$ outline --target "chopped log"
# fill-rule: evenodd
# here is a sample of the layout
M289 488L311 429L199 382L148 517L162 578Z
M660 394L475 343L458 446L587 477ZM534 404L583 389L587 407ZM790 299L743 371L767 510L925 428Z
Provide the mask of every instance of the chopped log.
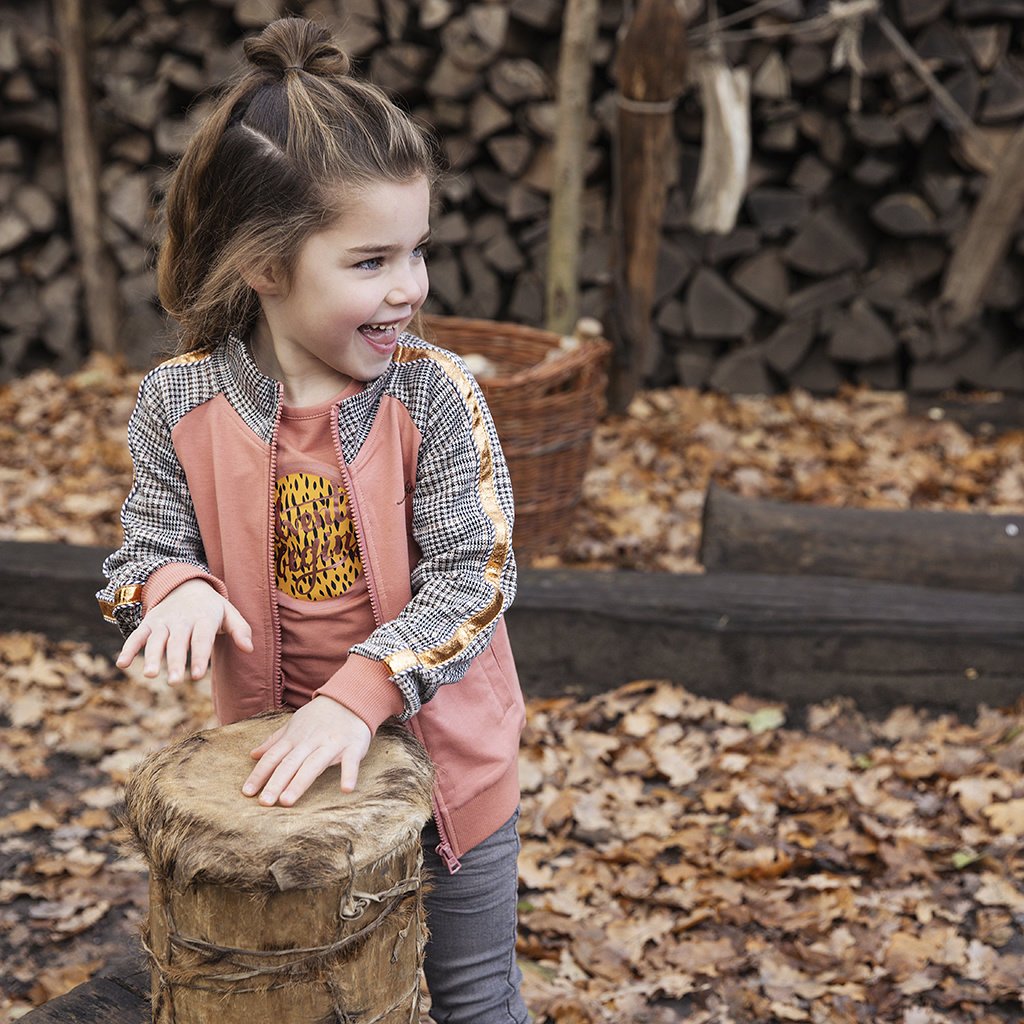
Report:
M490 65L501 51L508 30L508 10L500 5L476 3L470 6L464 14L447 22L440 35L444 52L451 55L452 59L461 66L475 71Z
M775 386L766 367L763 346L759 345L741 345L734 348L718 362L708 381L710 387L721 392L729 394L772 394L775 390Z
M830 334L827 351L836 360L861 364L883 361L893 358L899 350L899 341L886 322L861 297L853 301Z
M709 571L747 572L851 577L925 586L1007 593L1024 592L1024 516L936 511L831 508L792 503L743 498L714 485L709 489L704 509L700 561Z
M787 269L778 250L774 248L765 248L760 252L738 264L730 274L731 283L742 293L767 310L782 315L785 311L785 306L789 293L789 285Z
M431 97L458 100L462 100L475 93L480 87L479 72L459 66L448 54L443 54L435 69L426 82L426 91Z
M826 207L811 215L803 224L783 253L787 263L802 272L817 277L824 277L852 269L862 269L868 264L868 254L853 228L839 219L837 215Z
M442 27L453 16L455 8L453 0L422 0L420 5L419 22L420 27L428 31Z
M933 21L941 15L949 5L949 0L899 0L899 13L902 24L909 29L916 29Z
M508 106L517 106L524 102L546 99L552 92L547 76L537 64L525 58L499 60L489 72L488 79L493 94Z
M546 327L562 335L569 335L579 316L578 280L586 136L590 95L592 52L597 32L598 0L569 0L565 12L559 60L557 88L557 129L554 146L554 160L546 303Z
M505 106L497 102L488 91L480 91L474 96L469 109L469 129L471 138L478 142L504 130L512 125L513 117Z
M940 305L947 321L954 326L964 323L978 311L986 288L996 266L1004 256L1018 219L1024 208L1024 128L1017 132L986 187L971 218L968 228L958 242L948 265L943 284Z
M703 256L705 261L715 265L731 261L738 257L744 257L757 252L761 246L761 233L755 228L748 226L740 226L725 235L712 235L706 239Z
M801 86L811 86L821 81L826 75L829 65L828 52L824 47L814 44L798 44L790 49L787 53L785 63L792 81Z
M805 357L813 344L817 333L817 319L813 314L784 321L767 339L764 344L764 361L786 379Z
M935 213L918 194L907 192L889 194L871 206L870 215L872 221L888 234L903 238L921 237L938 233L939 227Z
M821 343L814 343L805 357L790 375L789 382L792 386L801 388L817 395L832 395L846 380Z
M858 163L850 173L852 178L859 183L870 188L878 188L895 180L901 173L901 163L896 159L870 154Z
M687 290L686 302L691 331L694 337L742 338L750 332L757 318L757 310L740 296L716 273L703 266L695 274Z
M964 41L978 70L983 73L991 72L1005 55L1010 41L1011 29L1010 25L1005 23L968 27L963 32Z
M851 273L844 273L821 281L792 293L786 303L787 316L797 317L845 302L859 292L859 285L856 277Z
M849 125L852 136L859 142L867 147L874 148L898 145L903 140L898 127L889 116L882 114L855 114L849 118Z
M982 80L973 67L967 67L948 78L945 83L949 95L967 117L973 119L977 112L982 90ZM956 134L957 121L937 102L933 100L932 106L937 120L950 132Z
M807 197L799 192L790 189L770 186L763 186L751 190L746 198L746 205L753 219L760 227L767 237L776 238L783 232L797 227L808 215L810 207Z
M511 135L509 136L492 136L486 140L486 148L502 172L512 180L522 174L531 161L534 150L533 143L527 138L521 135Z
M762 99L781 100L788 99L791 94L790 76L786 64L778 50L772 49L753 75L751 86L752 95Z
M674 362L682 384L687 387L699 389L706 387L717 360L719 343L698 339L686 339L681 349L675 356Z
M991 77L985 100L979 119L982 123L988 124L1019 119L1024 112L1024 70L1019 59L1009 55L1000 61Z
M933 22L915 37L913 45L918 57L925 61L932 71L950 67L961 67L970 60L960 36L951 24L944 19Z
M791 186L806 195L814 197L822 195L833 181L834 173L832 169L815 155L807 154L800 159L789 180Z
M670 181L665 157L672 147L672 111L684 87L687 63L686 24L674 0L640 0L619 46L612 70L621 96L617 122L613 188L617 243L613 260L614 310L610 311L608 328L617 349L610 376L611 405L623 409L642 378L653 370L659 356L650 327L662 220Z
M62 56L60 65L61 129L73 236L84 287L87 329L91 346L98 351L115 354L119 348L120 315L114 267L103 240L99 185L98 154L92 128L92 102L88 73L87 39L88 33L81 0L55 0L54 13Z

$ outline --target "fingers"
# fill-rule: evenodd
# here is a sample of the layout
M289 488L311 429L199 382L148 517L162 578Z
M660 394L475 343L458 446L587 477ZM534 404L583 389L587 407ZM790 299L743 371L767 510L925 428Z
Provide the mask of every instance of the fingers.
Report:
M253 648L251 627L241 614L231 603L226 601L222 626L223 631L229 635L237 647L246 652L251 652Z
M149 625L142 622L127 638L116 660L116 664L119 668L126 669L145 646L151 631Z
M352 792L356 787L359 769L364 752L360 752L357 748L349 747L342 753L340 789L344 792Z
M205 673L208 667L216 635L216 631L208 622L197 622L192 632L190 653L191 671L193 679L200 679Z
M148 678L154 678L158 675L161 661L164 655L169 634L168 626L158 623L150 628L150 633L145 645L144 666L144 676Z
M251 757L258 760L283 736L286 730L286 726L282 726L265 739L265 740L250 752Z
M290 748L286 740L281 740L262 757L243 786L243 794L252 795L259 791L259 803L265 807L279 802L282 806L292 806L333 760L330 748Z

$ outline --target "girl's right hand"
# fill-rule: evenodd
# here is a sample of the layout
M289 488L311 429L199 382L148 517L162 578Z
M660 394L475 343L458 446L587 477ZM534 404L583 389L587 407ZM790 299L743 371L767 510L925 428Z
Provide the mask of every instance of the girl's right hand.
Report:
M253 650L251 628L239 611L203 579L192 579L181 584L150 610L126 640L116 661L117 666L125 670L140 652L145 648L144 675L151 679L158 675L162 659L166 659L168 682L174 685L184 678L186 660L190 660L192 679L199 679L204 675L208 666L215 636L219 633L227 633L239 649L247 653Z

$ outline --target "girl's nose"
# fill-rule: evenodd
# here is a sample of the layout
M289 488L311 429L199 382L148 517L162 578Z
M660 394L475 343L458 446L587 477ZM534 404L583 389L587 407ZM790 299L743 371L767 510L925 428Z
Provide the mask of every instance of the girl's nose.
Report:
M398 273L387 296L387 302L393 306L415 305L423 298L426 290L426 270L422 265L418 267L411 264Z

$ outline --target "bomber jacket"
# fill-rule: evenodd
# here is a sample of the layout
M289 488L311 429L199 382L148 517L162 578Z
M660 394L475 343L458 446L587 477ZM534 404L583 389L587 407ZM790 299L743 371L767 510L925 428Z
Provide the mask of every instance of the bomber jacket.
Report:
M433 809L442 841L438 851L453 872L459 856L496 831L513 813L519 801L517 755L525 708L502 615L515 593L516 571L510 543L513 514L511 486L498 438L480 389L458 356L404 333L387 371L336 406L335 444L377 627L365 641L338 655L343 666L317 691L344 703L374 730L391 715L406 723L424 744L438 770ZM127 636L174 587L191 578L204 578L235 605L252 627L254 651L243 653L224 634L216 638L212 661L213 700L218 719L225 724L282 706L281 652L274 563L274 507L278 428L284 387L259 371L244 340L231 335L210 352L188 354L161 364L143 379L128 431L136 477L121 512L125 543L103 563L108 585L97 594L103 614Z

